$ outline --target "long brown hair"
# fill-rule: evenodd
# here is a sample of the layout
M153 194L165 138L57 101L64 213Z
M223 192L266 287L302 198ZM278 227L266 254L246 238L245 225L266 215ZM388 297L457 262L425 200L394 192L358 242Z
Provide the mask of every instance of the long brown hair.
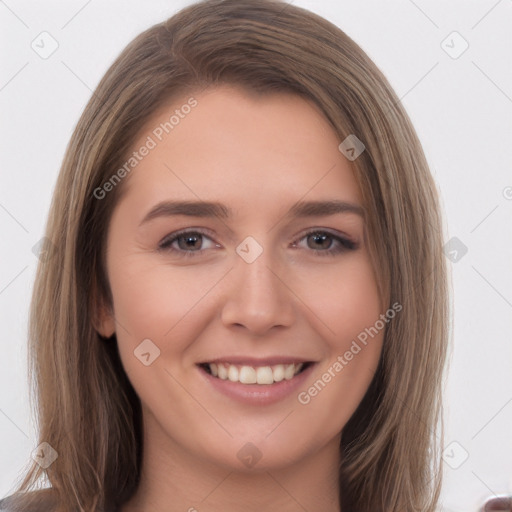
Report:
M44 475L54 491L45 493L64 511L113 511L135 493L140 476L142 445L141 403L122 367L115 340L107 344L93 327L99 306L112 307L112 296L106 275L105 252L108 224L124 185L122 181L100 200L95 193L121 166L140 129L159 106L182 94L225 83L237 85L262 95L277 91L298 94L317 103L341 141L353 133L367 148L352 164L369 214L367 222L372 260L385 305L400 303L404 309L387 325L380 364L366 395L343 430L341 445L340 501L343 512L412 511L434 512L443 478L440 451L443 441L441 394L448 339L448 294L439 199L422 149L407 114L385 77L359 46L335 25L304 9L276 0L207 0L185 8L170 19L143 32L117 58L95 90L72 135L55 188L46 229L51 251L38 267L31 306L29 332L29 375L40 443L48 443L59 456L46 469L31 461L17 493L33 490Z

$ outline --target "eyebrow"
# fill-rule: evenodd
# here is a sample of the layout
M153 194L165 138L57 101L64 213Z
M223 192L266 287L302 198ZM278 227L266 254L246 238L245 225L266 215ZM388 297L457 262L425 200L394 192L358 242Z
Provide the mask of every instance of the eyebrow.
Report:
M229 219L232 215L232 211L227 207L221 203L217 202L195 201L162 201L153 207L144 217L140 223L139 227L155 218L181 215L201 218L216 217L223 219ZM307 217L324 216L348 213L356 214L364 218L365 216L365 209L358 204L348 202L339 200L329 200L327 201L300 201L294 204L287 213L285 217L296 217L300 218Z

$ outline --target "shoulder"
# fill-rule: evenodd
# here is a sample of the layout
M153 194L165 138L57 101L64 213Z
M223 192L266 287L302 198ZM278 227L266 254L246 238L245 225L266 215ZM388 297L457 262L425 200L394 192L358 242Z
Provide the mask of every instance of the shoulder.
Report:
M0 500L0 512L52 512L57 509L57 501L52 489L44 489L40 490L23 493L16 493Z

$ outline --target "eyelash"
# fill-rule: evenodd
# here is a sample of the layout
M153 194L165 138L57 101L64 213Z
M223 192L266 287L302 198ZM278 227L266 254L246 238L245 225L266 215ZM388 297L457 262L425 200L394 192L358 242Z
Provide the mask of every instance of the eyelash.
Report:
M307 232L293 244L296 246L296 243L313 235L327 235L340 244L337 248L331 248L322 250L316 249L309 249L314 253L320 256L335 256L341 253L358 249L358 244L349 239L334 234L326 230L316 229ZM200 256L205 251L200 249L193 251L188 251L180 249L176 249L171 247L174 242L184 235L200 235L211 239L210 234L201 229L187 229L169 235L160 242L158 247L160 251L176 252L179 256L187 258Z

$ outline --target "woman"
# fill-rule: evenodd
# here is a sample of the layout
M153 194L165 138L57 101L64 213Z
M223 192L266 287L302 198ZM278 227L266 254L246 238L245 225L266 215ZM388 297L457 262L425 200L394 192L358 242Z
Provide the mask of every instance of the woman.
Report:
M55 189L46 235L55 248L53 256L39 266L31 309L30 330L31 371L37 391L40 451L16 494L3 501L8 510L78 510L85 511L186 510L435 511L440 492L442 435L441 385L447 348L447 281L437 192L420 145L407 115L384 76L361 49L337 27L306 10L276 0L208 0L189 7L138 36L121 54L97 87L74 132ZM30 492L44 472L53 489Z

